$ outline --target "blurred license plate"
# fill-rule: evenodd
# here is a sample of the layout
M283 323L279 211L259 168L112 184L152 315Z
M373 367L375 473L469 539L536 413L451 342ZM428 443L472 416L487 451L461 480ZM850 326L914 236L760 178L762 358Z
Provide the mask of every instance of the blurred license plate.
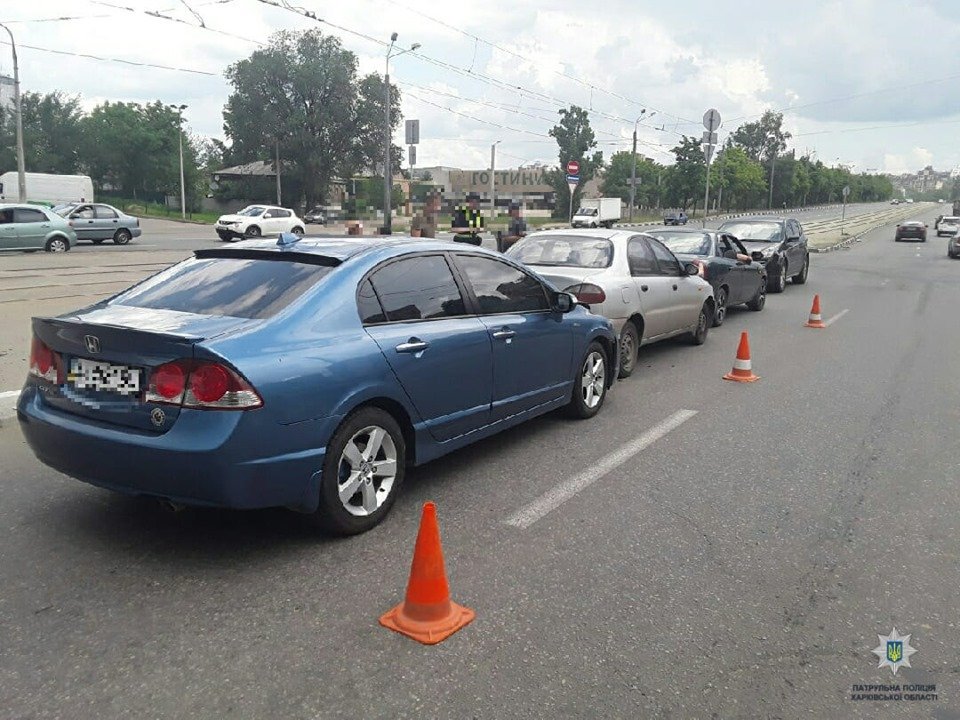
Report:
M73 387L80 389L115 392L124 395L133 395L139 393L140 389L141 372L140 368L79 358L72 358L70 364L70 372L67 379Z

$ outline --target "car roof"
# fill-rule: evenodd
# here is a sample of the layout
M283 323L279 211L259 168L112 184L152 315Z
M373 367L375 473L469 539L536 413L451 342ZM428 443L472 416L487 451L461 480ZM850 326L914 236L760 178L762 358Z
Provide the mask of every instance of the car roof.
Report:
M49 210L52 209L44 205L24 202L26 203L0 203L0 209L9 209L20 208L39 209Z
M715 234L719 231L715 229L707 229L692 227L681 227L666 225L659 225L661 226L649 227L642 229L642 233L661 232L668 232L694 235L699 234Z
M221 247L204 249L195 252L205 257L230 256L245 252L254 253L286 253L332 259L340 263L357 256L378 250L417 251L476 251L496 257L503 255L483 248L440 241L432 241L406 236L380 236L368 237L346 236L321 236L313 237L305 236L293 244L281 247L276 239L264 238L242 241Z
M748 216L750 217L735 218L724 221L724 224L735 222L758 222L781 223L794 218L788 218L784 216Z
M917 226L926 224L922 221L914 220L909 220L902 223L901 222L901 226L906 225L917 225Z
M578 236L588 238L595 238L612 240L621 236L632 236L638 234L638 231L619 229L591 228L556 228L554 229L542 230L534 232L528 234L527 237L561 236Z

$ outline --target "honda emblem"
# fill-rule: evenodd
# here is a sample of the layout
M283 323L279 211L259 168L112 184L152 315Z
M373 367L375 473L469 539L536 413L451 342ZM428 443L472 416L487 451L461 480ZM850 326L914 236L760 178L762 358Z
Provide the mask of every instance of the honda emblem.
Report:
M84 338L85 346L87 351L92 354L99 354L101 350L100 341L98 337L91 335L85 335Z

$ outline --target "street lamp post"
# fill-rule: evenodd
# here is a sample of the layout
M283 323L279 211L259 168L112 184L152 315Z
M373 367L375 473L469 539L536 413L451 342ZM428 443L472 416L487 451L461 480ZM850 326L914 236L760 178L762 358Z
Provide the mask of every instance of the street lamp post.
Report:
M180 178L181 200L181 215L182 219L186 220L185 184L184 175L183 145L182 140L183 135L182 128L182 113L188 106L184 104L178 105L171 104L169 107L177 111L178 115L178 130L179 152L179 166Z
M420 46L419 42L412 44L410 48L394 54L394 46L399 34L393 31L386 56L385 80L384 84L385 90L385 116L384 139L384 221L383 232L388 235L392 233L392 186L391 155L392 137L390 104L391 100L389 67L391 57L397 57L408 52L416 51Z
M632 139L632 167L630 183L630 191L629 195L630 199L628 217L631 222L633 218L635 200L636 176L637 155L636 153L637 143L637 127L647 110L643 109L640 115L635 122Z
M503 141L498 140L491 145L491 158L490 181L490 190L491 204L490 217L492 221L495 217L495 180L496 158L496 146Z
M0 22L0 26L6 30L10 38L12 53L14 80L14 96L16 119L17 164L18 176L18 202L26 202L25 164L22 119L22 110L17 53L13 34L7 26Z

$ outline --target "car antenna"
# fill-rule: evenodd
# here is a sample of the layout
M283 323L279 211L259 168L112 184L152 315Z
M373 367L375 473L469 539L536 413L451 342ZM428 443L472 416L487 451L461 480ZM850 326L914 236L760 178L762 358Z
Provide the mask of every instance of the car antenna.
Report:
M281 233L277 242L277 246L281 248L287 248L292 246L296 243L300 241L301 237L294 233Z

